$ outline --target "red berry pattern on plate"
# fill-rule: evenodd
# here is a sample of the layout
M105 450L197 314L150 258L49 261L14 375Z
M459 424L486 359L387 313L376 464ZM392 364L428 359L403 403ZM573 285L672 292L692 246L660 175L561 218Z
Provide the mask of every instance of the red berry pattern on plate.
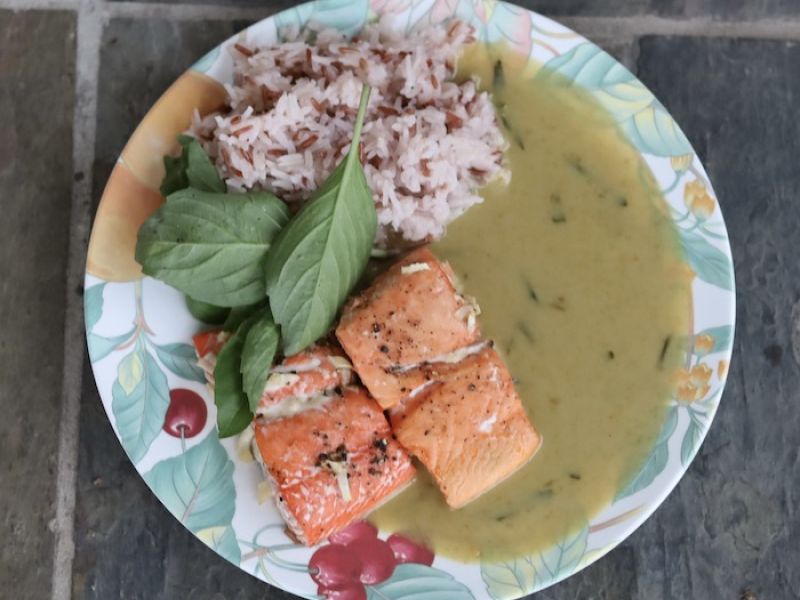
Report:
M346 546L346 550L361 562L360 581L365 584L377 584L389 578L393 572L397 562L390 546L384 541L377 538L362 538L354 541Z
M318 588L318 593L323 596L328 600L367 600L367 594L364 585L358 582L354 582L335 589L330 589L322 587Z
M322 588L329 590L336 590L343 589L350 584L358 583L362 568L360 560L340 544L332 544L316 549L309 562L309 572L312 579Z
M170 402L164 419L163 430L173 437L190 439L200 433L206 424L207 416L207 408L203 399L193 391L181 388L170 390Z
M332 543L346 545L360 538L377 538L378 532L377 527L366 521L358 521L351 524L344 529L330 536L328 540Z
M416 563L431 566L434 559L434 554L431 550L424 546L419 544L408 538L399 534L392 534L387 540L388 545L390 546L398 563Z
M378 538L378 529L367 521L358 521L329 537L330 544L319 548L314 554L309 564L309 571L312 578L318 585L318 593L327 600L365 600L367 596L367 589L388 580L392 575L397 564L412 563L431 566L434 560L434 553L426 547L400 534L393 534L385 541Z

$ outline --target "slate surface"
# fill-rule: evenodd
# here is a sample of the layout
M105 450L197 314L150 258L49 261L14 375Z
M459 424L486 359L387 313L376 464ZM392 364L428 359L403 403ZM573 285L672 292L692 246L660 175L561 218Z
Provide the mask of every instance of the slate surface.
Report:
M12 588L19 598L42 598L49 594L54 539L49 524L54 515L55 469L58 441L62 373L66 255L72 180L72 136L75 38L75 17L65 12L0 12L0 120L3 124L0 145L0 215L0 311L3 327L0 343L0 570L0 596ZM80 339L75 352L84 352ZM48 115L45 127L40 117ZM50 40L42 46L38 40Z
M738 327L730 378L718 416L696 461L670 498L634 535L604 559L535 598L546 600L790 599L800 597L800 520L797 514L800 477L800 268L794 250L800 229L799 127L796 106L800 93L800 45L793 42L726 39L649 37L631 42L596 40L636 71L675 116L704 159L723 207L732 239L738 290ZM53 514L63 338L67 228L72 177L72 131L76 18L71 11L0 11L0 117L4 124L0 149L0 270L0 314L8 315L0 342L0 529L0 597L49 598L53 537L48 527ZM126 458L105 416L90 372L86 366L82 396L72 598L283 600L293 596L266 586L215 556L173 519L149 491ZM121 147L145 112L172 80L207 50L248 23L225 21L147 19L145 2L136 18L109 19L103 23L98 98L96 161L93 175L95 203ZM800 17L800 2L793 0L528 0L528 6L550 15L708 17L723 20ZM230 0L232 5L281 9L288 4ZM47 129L42 129L41 114L48 114ZM219 5L224 0L194 0Z
M793 42L646 38L640 42L639 73L681 124L703 158L719 197L732 241L737 287L737 326L734 359L722 407L701 452L670 503L681 511L662 525L680 538L682 543L665 547L649 566L663 565L672 576L662 589L666 597L679 597L684 590L699 598L734 597L741 587L751 587L760 598L800 598L800 521L795 512L800 492L800 264L795 257L800 225L800 173L797 160L800 150L800 132L795 99L800 97L800 44Z
M704 16L710 15L718 19L757 18L772 18L783 16L800 14L800 3L795 0L750 0L746 2L738 0L518 0L514 3L549 16L603 16L607 17L649 15L678 18ZM180 2L194 4L227 4L239 7L262 7L266 4L260 0L230 0L223 2L216 0L176 0ZM295 4L289 0L272 0L268 5L277 11ZM143 0L147 2L156 2L159 0ZM120 2L125 0L110 0Z

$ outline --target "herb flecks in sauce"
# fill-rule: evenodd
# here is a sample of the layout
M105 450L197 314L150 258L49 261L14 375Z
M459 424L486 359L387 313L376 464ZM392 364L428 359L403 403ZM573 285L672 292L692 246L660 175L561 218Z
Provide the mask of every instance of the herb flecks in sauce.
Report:
M527 280L523 274L523 280L530 298L533 301L537 304L539 303L539 299L535 289L528 279Z
M663 369L665 361L669 348L671 341L671 335L669 335L664 338L657 364L659 369Z
M550 213L551 221L555 224L561 224L566 223L566 215L565 215L560 194L551 194L550 199L551 206Z
M465 291L481 300L481 329L499 344L527 411L545 441L537 456L519 472L480 499L457 511L447 509L436 486L424 472L412 487L372 515L385 530L402 530L429 540L438 554L491 561L541 552L563 537L565 530L584 527L641 465L661 428L672 386L672 376L682 360L676 344L671 344L660 371L654 363L666 335L681 336L689 327L689 286L675 275L681 271L680 246L670 223L659 210L660 197L638 153L626 143L613 121L587 94L553 80L521 81L508 55L478 47L459 64L491 85L497 58L502 58L504 87L499 99L505 104L505 113L524 142L524 152L512 139L506 156L513 176L509 185L493 184L483 191L485 201L455 221L433 251L450 262L465 285ZM550 219L550 194L559 194L568 223L555 226ZM535 344L527 343L519 330L521 321L535 334ZM624 197L628 204L622 211L615 197ZM551 306L562 296L562 311ZM532 498L547 488L551 495ZM580 159L570 166L567 155Z

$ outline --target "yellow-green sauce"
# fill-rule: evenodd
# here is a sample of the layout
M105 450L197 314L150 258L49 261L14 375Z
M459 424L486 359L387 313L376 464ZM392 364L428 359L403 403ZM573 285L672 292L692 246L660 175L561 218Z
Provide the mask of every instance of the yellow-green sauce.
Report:
M629 480L650 451L667 409L672 377L684 352L679 341L688 332L691 310L690 289L678 241L650 171L607 114L588 94L552 78L532 80L514 73L513 59L499 51L476 47L467 52L459 64L462 73L479 75L486 89L491 89L493 67L499 56L505 63L504 87L491 90L510 127L507 163L513 176L509 185L496 182L483 191L485 201L454 222L433 251L451 263L469 295L476 297L482 309L481 327L503 354L531 420L544 439L541 450L528 465L492 491L460 510L450 510L423 468L412 487L370 516L382 529L405 532L430 544L436 553L463 560L497 560L545 549L570 532L587 525Z

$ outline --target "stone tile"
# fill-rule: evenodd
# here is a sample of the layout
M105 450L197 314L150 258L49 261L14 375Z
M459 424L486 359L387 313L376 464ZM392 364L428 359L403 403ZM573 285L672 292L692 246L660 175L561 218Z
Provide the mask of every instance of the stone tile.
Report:
M97 202L116 159L136 126L154 103L176 78L207 52L250 23L239 21L173 21L158 19L113 19L103 30L98 89L98 105L94 183L94 197Z
M55 480L62 375L66 257L72 181L72 127L74 98L75 15L64 12L0 12L0 119L4 125L0 149L0 180L2 215L0 222L0 262L2 273L0 288L0 314L4 315L0 349L0 535L0 589L11 590L20 598L43 598L49 596L54 538L48 523L54 518ZM75 352L83 352L83 339L75 341Z
M746 2L739 2L728 0L671 0L671 12L689 17L711 15L716 18L725 20L748 19L774 19L786 16L800 16L800 3L795 0L750 0Z
M635 538L641 551L636 567L641 598L734 598L748 587L760 598L800 597L800 546L800 521L793 514L800 492L800 408L796 393L800 386L800 265L795 257L800 208L797 198L800 182L796 158L800 152L800 125L796 118L796 100L800 95L800 45L795 43L747 40L648 38L641 40L638 74L667 106L703 156L723 208L733 245L738 302L735 356L721 409L699 456L677 490Z
M664 1L660 0L519 0L514 3L547 16L553 17L564 16L615 16L624 17L650 13L654 11L654 5L671 4L671 0Z
M709 16L721 20L772 18L793 15L800 15L800 3L795 0L753 0L746 2L731 0L520 0L515 3L548 16L598 16L609 17L656 16L680 18Z
M106 600L110 598L125 598L131 600L248 600L255 598L271 600L292 600L294 596L271 587L226 562L188 532L161 504L147 487L126 456L107 419L88 364L84 374L83 399L81 413L81 438L77 487L76 548L73 577L73 599Z
M555 17L566 16L587 16L620 17L643 16L648 15L677 18L710 16L722 20L772 18L800 15L800 3L795 0L750 0L746 2L734 0L516 0L514 3L547 16ZM299 3L291 0L271 0L267 4L259 0L176 0L183 3L254 8L265 8L265 15L289 8ZM160 0L144 0L144 2L157 2Z

